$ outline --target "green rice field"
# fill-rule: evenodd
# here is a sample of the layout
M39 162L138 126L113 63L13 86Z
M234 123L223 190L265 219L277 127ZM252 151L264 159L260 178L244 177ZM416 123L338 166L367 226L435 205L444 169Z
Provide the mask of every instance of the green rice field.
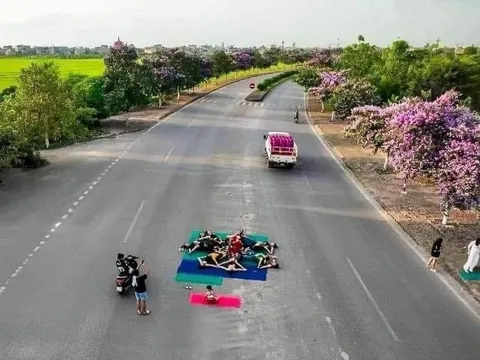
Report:
M32 62L53 61L59 65L62 75L67 75L70 73L84 74L90 76L95 76L102 75L104 70L104 64L103 59L48 59L16 58L0 58L0 90L13 85L17 85L17 79L21 69L29 66Z

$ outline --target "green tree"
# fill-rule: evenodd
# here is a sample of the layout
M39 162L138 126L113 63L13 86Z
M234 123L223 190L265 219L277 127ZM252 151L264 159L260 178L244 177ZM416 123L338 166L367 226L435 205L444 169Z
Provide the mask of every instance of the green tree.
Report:
M317 70L315 68L306 66L300 69L297 74L294 78L294 81L301 86L304 87L305 91L306 91L310 88L314 87L318 85L320 81L320 77Z
M213 66L213 74L217 79L224 74L226 79L228 73L234 70L234 63L232 57L226 53L222 50L218 51L215 51L212 56Z
M106 106L104 93L103 92L104 80L102 76L96 77L87 77L73 86L72 91L72 95L74 103L77 108L85 108L94 109L94 112L93 116L100 120L106 118L109 114ZM90 119L85 121L81 120L89 125L90 125Z
M118 40L111 48L105 59L104 88L106 106L110 113L117 113L120 111L129 111L134 108L149 103L153 90L150 85L152 80L151 73L148 68L139 63L139 58L136 50L133 46L129 46Z
M374 69L381 66L382 58L382 54L381 49L368 43L363 42L358 44L353 44L346 47L337 61L335 67L338 69L342 70L349 69L349 76L356 77L369 77Z
M1 91L0 92L0 103L8 96L13 95L15 94L17 87L15 86L12 86L5 88Z
M4 116L15 126L18 136L20 148L34 147L39 149L43 143L47 149L52 141L69 140L74 138L83 130L76 121L76 112L67 87L65 83L60 76L59 67L53 62L43 62L41 63L33 63L28 67L21 70L18 87L15 97L8 99L3 110Z

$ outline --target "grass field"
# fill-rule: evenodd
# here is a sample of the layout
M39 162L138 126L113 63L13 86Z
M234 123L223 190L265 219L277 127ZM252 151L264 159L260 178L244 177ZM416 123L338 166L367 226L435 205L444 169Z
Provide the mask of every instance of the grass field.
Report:
M98 76L103 74L104 68L104 64L103 59L50 59L46 60L42 59L14 58L0 58L0 90L13 85L17 85L17 80L21 69L29 66L32 62L53 61L59 65L62 75L66 75L73 73L84 74L90 76ZM260 74L259 69L251 70L243 70L229 74L228 77L230 79L234 76L240 79L241 78L248 77L256 74ZM265 73L276 71L281 71L291 69L293 66L280 63L268 69L263 69L261 73ZM223 81L224 77L217 79L209 79L207 86L216 84Z
M0 58L0 90L1 90L9 86L16 85L18 76L21 69L29 66L32 62L53 61L59 65L62 75L67 75L70 73L77 73L92 76L97 76L102 74L104 70L104 64L103 59L54 59L47 60L39 59L17 58Z

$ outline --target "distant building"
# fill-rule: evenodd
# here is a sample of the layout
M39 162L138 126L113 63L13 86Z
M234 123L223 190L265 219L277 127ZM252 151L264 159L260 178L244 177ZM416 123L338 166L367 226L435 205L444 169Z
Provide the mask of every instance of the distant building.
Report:
M16 45L15 48L15 52L19 54L26 55L31 55L34 53L31 47L32 46L26 45Z
M51 48L47 46L34 46L34 48L33 49L36 55L44 55L51 54Z

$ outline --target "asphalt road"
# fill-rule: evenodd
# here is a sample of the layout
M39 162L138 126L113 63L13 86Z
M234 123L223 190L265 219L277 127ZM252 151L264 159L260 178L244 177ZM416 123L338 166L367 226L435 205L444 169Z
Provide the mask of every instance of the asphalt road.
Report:
M0 359L30 359L133 359L192 360L283 359L442 360L479 358L478 321L408 247L347 178L305 122L302 110L300 125L292 122L294 108L303 109L303 91L291 83L284 83L258 105L241 102L249 92L247 80L221 90L179 112L144 135L131 134L112 140L102 140L53 152L60 157L54 165L10 179L0 193L0 285L8 281L0 296ZM188 303L188 292L173 280L179 259L177 248L194 228L233 229L241 227L267 234L279 244L278 254L282 269L269 271L267 283L226 280L220 291L240 294L245 302L241 310L225 311L213 308L192 308ZM151 273L148 284L152 314L147 317L136 316L133 297L120 297L114 292L115 258L119 250L145 256ZM274 129L293 132L300 149L301 161L294 170L267 169L263 155L263 134Z

